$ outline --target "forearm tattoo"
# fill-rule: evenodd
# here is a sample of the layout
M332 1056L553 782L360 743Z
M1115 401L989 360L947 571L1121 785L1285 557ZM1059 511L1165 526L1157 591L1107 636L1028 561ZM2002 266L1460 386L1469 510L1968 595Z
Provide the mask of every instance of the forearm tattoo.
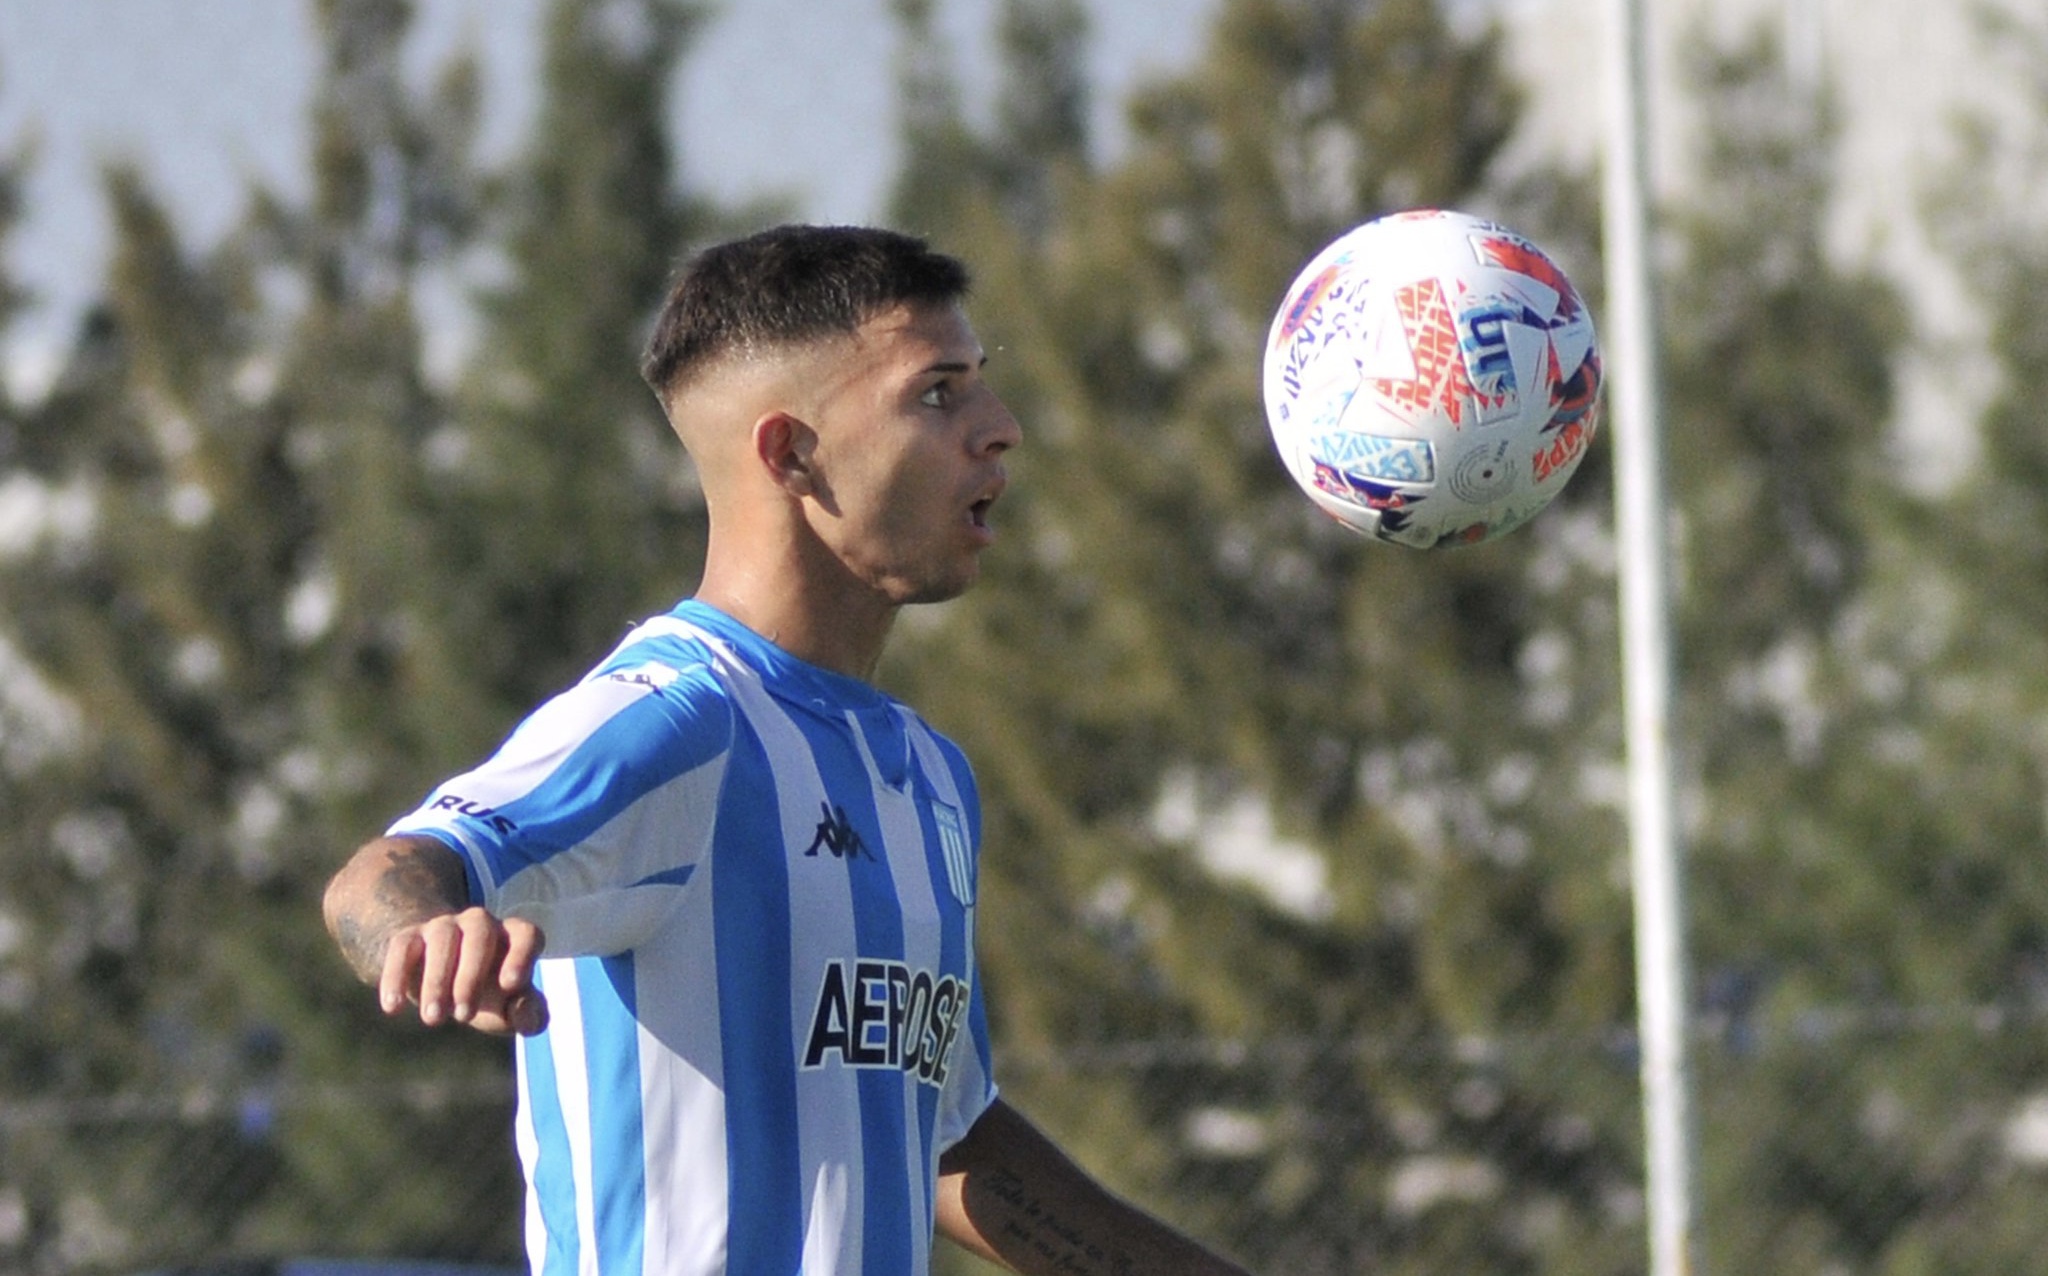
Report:
M1028 1188L1023 1179L1011 1171L996 1169L985 1174L975 1188L1003 1206L998 1234L988 1238L997 1250L1017 1263L1028 1255L1033 1265L1025 1268L1065 1276L1128 1276L1136 1270L1133 1256L1119 1247L1090 1238L1074 1220L1065 1217Z
M451 852L439 847L416 843L397 843L391 849L367 899L337 911L331 928L347 962L365 982L374 983L380 978L391 937L403 927L467 906L467 884L459 861Z

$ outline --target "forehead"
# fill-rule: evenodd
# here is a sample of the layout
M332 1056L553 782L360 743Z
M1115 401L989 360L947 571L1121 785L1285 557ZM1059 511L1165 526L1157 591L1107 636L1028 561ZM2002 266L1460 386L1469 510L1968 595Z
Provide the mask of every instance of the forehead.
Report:
M964 363L971 367L980 365L983 355L981 345L962 309L957 304L918 304L904 303L882 310L863 322L854 335L853 348L861 359L883 363L895 370L921 370L928 365Z

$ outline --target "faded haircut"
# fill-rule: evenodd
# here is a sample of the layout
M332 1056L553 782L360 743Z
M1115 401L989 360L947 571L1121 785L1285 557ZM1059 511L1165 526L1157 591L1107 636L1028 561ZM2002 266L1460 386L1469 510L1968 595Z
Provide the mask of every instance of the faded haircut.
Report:
M965 297L972 281L964 263L932 249L920 238L883 229L839 226L783 225L708 248L684 263L670 287L641 361L642 377L664 402L703 369L725 356L767 346L787 346L853 332L874 315L898 305L954 304Z

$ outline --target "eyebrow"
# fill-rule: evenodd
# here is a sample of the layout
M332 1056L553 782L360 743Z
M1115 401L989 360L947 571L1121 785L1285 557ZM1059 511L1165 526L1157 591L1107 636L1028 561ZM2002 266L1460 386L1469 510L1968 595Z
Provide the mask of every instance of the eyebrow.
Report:
M965 361L943 360L927 366L922 371L921 375L928 375L934 373L957 373L980 369L986 366L989 360L988 355L983 352L977 362L971 364Z

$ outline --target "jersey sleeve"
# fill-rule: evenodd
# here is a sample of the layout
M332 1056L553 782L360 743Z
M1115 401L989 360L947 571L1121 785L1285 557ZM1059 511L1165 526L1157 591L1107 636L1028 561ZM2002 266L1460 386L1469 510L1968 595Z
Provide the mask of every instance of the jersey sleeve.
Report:
M961 1140L998 1096L992 1069L992 1051L980 982L978 977L972 985L967 1022L967 1039L956 1052L939 1099L935 1137L936 1148L942 1152Z
M442 784L414 811L393 824L390 833L433 835L459 851L469 872L473 899L500 916L528 918L543 930L549 955L611 955L637 946L672 911L706 853L733 729L731 707L708 667L641 660L613 663L539 707L479 766Z

